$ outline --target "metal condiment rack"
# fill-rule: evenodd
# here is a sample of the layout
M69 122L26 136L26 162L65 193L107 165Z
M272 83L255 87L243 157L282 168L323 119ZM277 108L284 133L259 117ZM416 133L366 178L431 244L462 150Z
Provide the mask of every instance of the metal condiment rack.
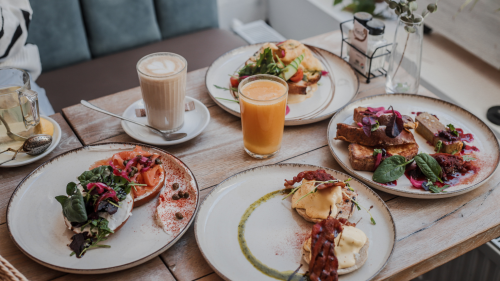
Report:
M370 83L371 78L376 78L382 76L387 76L387 71L383 67L375 71L378 73L372 73L371 69L372 61L375 58L385 56L391 53L386 47L391 46L393 43L389 43L382 46L376 48L371 56L369 56L351 44L346 40L349 39L344 37L343 26L346 23L354 21L352 20L348 20L340 23L340 28L342 36L341 51L341 58L345 60L349 63L347 56L343 56L343 49L344 43L348 45L352 48L356 50L367 58L369 59L369 66L368 68L370 75L367 76L355 67L352 68L362 76L366 78L366 83ZM386 52L380 55L374 56L379 48L386 48Z

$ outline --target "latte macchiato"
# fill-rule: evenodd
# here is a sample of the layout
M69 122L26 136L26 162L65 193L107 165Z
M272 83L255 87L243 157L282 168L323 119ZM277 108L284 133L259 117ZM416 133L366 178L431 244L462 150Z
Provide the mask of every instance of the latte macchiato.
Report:
M186 83L187 65L186 61L182 56L172 53L156 53L145 56L138 62L137 67L141 88L143 98L145 106L149 125L165 131L172 132L179 130L182 126L184 122L184 104Z

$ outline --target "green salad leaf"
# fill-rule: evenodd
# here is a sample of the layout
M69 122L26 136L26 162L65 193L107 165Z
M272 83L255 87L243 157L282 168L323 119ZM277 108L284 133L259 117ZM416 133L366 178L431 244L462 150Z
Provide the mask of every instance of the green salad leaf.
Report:
M377 168L374 173L372 178L375 182L382 183L387 183L396 180L401 177L404 173L406 165L412 162L414 160L406 161L405 157L398 155L393 155L382 162Z
M464 161L473 161L477 159L468 155L463 155L462 157Z
M84 222L88 219L84 201L81 193L74 182L69 182L66 188L67 193L69 197L65 196L56 196L55 198L62 206L63 211L63 215L71 222Z
M435 181L443 182L440 178L441 172L442 174L442 169L438 162L433 157L428 154L424 153L420 153L414 157L415 161L417 165L425 176L432 182L437 182Z

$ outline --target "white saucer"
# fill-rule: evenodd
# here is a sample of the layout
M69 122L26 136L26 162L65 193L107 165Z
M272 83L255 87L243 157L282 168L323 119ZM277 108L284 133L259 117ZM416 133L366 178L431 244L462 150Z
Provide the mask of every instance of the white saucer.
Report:
M185 118L183 127L175 133L186 133L187 137L173 141L167 141L149 129L129 122L123 121L121 123L123 129L129 136L139 141L150 144L162 146L179 144L192 139L200 134L208 124L210 119L210 114L206 106L196 99L185 96L186 101L194 101L195 105L195 110L185 112ZM148 124L147 117L136 117L135 109L140 108L145 108L143 99L140 99L128 107L125 111L122 116L140 123Z
M51 118L46 116L41 116L45 119L49 121L53 124L54 128L53 138L53 142L45 152L41 154L36 156L32 156L24 153L19 153L15 160L11 161L0 166L0 168L16 167L26 165L36 161L44 157L54 150L60 142L61 136L61 129L59 125L56 121ZM14 154L13 152L7 152L0 155L0 162L2 162L11 159Z

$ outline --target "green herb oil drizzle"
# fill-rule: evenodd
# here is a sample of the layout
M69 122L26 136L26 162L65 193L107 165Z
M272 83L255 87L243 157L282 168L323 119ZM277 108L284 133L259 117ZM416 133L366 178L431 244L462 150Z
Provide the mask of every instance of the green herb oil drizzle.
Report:
M300 274L293 275L293 271L284 271L282 272L272 268L264 264L253 255L247 245L244 235L245 229L245 225L250 216L256 208L265 202L279 194L285 194L285 191L281 190L278 190L267 194L259 199L249 206L243 215L238 226L238 239L242 252L248 261L257 269L263 273L271 277L281 280L293 280L295 281L306 280L306 277Z

